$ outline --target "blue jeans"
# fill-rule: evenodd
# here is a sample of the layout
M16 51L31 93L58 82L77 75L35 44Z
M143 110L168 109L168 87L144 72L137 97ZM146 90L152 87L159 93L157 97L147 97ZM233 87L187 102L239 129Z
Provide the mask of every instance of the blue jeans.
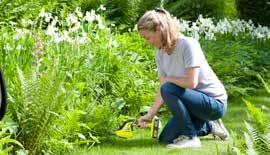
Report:
M160 135L159 141L166 144L172 143L174 139L181 135L185 135L189 137L200 136L208 135L212 130L210 125L208 121L211 120L215 120L221 118L224 114L227 108L227 104L208 96L206 94L190 89L186 88L182 88L175 84L167 82L161 86L160 91L164 102L173 116L171 120L167 123Z

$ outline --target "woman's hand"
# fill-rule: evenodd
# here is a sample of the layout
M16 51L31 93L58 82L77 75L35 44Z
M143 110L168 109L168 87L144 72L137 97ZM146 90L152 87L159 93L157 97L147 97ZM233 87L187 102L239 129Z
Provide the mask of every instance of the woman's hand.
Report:
M148 115L147 114L143 116L142 116L137 120L138 122L138 127L142 128L146 128L149 127L149 123L150 123L152 118Z

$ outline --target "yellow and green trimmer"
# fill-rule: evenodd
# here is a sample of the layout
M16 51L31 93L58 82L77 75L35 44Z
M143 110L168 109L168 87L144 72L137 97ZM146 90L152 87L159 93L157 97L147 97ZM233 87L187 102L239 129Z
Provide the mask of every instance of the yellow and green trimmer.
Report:
M138 126L138 122L136 118L130 118L123 122L123 123L117 131L115 131L115 134L119 137L129 139L133 137L134 136L134 132L133 128ZM151 137L155 139L159 138L158 137L158 131L161 126L161 123L158 117L156 115L148 124L151 130Z

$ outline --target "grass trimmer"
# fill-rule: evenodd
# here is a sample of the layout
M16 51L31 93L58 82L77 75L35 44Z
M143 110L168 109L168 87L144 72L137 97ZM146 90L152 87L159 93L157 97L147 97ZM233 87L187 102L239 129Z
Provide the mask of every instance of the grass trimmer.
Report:
M129 139L133 137L134 133L134 127L138 127L138 122L136 118L130 118L123 122L123 123L115 133L118 137ZM151 130L151 137L155 139L159 138L158 137L158 130L161 126L161 124L159 118L155 116L152 120L148 122L148 126Z

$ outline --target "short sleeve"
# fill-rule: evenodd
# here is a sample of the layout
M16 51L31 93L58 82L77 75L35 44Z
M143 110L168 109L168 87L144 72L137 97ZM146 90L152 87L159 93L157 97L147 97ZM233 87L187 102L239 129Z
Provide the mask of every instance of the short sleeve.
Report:
M184 63L185 68L198 67L200 67L204 58L204 56L200 45L198 41L194 39L190 39L185 42L185 47L183 55Z

